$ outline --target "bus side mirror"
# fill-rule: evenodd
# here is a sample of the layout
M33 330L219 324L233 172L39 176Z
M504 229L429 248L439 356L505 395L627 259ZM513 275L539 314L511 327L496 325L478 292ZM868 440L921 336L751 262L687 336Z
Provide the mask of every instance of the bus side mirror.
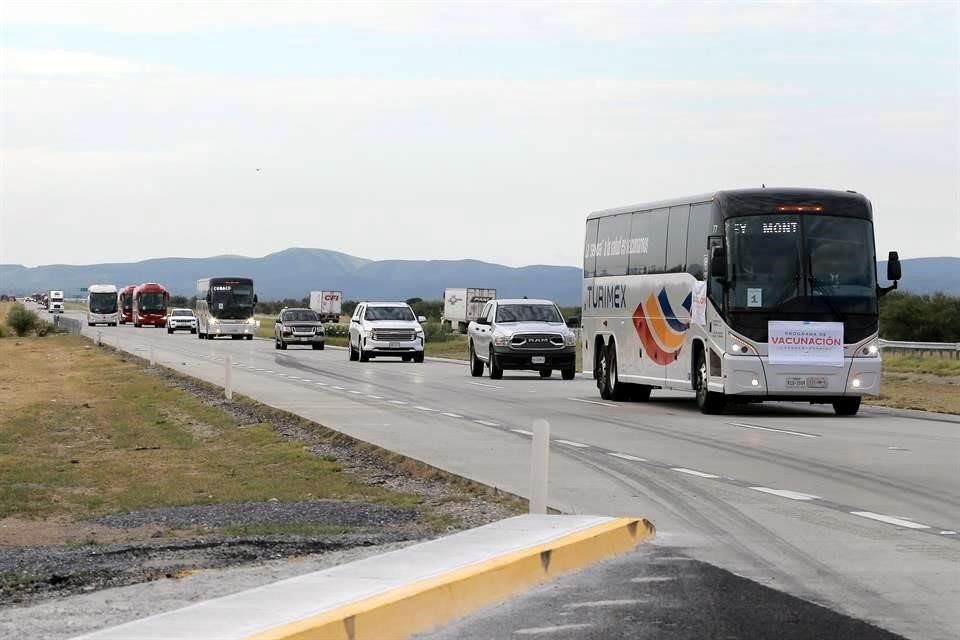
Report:
M887 270L887 280L892 281L898 281L902 277L901 269L901 265L897 251L890 251L888 255Z
M212 302L212 296L210 292L208 291L205 298L207 304L211 304Z
M254 306L258 304L258 297L255 293L253 297L253 302Z
M727 274L727 264L725 250L722 246L712 247L709 268L709 276L713 278L725 279Z

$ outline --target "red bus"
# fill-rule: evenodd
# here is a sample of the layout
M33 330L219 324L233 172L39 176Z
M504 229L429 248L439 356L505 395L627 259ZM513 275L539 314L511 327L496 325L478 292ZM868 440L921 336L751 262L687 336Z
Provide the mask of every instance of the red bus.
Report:
M129 285L119 290L118 295L119 323L120 325L133 321L133 294L135 289L135 285Z
M170 295L167 289L158 283L143 283L135 288L133 295L133 306L132 311L134 326L140 327L146 324L156 327L166 327L167 306Z

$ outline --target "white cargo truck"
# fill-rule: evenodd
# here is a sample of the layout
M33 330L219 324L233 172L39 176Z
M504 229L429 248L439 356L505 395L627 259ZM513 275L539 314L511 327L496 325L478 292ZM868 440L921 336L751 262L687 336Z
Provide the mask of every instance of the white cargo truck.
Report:
M318 314L321 322L339 322L342 310L343 291L310 291L310 308Z
M485 304L489 301L496 298L496 289L484 288L447 288L444 292L442 323L448 323L452 330L461 333L465 333L470 322L478 318Z
M50 313L64 313L64 296L63 291L57 290L51 290L48 295L47 306L47 311Z

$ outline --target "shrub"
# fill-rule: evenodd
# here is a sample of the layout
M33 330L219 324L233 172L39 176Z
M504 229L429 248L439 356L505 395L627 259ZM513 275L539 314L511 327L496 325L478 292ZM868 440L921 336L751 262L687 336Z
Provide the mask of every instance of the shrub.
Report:
M5 338L9 336L10 334L10 330L4 324L0 324L0 338Z
M17 303L13 305L8 313L6 323L15 332L18 337L22 337L34 330L40 320L34 312L26 309L22 304Z
M41 319L38 319L34 329L37 336L40 337L44 337L51 333L57 333L58 331L56 327L51 323Z
M325 334L332 337L347 337L349 334L349 326L345 324L335 323L328 323L323 325Z
M452 336L452 330L448 324L437 322L426 322L422 324L424 331L425 342L441 342L449 340Z

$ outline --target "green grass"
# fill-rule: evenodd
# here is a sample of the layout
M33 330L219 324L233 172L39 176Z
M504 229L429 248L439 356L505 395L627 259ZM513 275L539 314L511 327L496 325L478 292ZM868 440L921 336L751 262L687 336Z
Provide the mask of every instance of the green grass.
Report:
M901 357L897 356L885 355L883 361L883 367L884 371L903 373L917 373L943 375L960 375L960 359L952 359L943 357L931 356L924 357L912 356Z
M343 471L337 463L308 454L302 444L280 440L271 424L241 425L229 414L175 388L118 355L91 348L82 338L56 336L0 341L0 464L0 515L80 517L159 506L265 499L300 500L324 498L362 500L401 506L414 506L421 501L415 496L365 484L361 479Z

